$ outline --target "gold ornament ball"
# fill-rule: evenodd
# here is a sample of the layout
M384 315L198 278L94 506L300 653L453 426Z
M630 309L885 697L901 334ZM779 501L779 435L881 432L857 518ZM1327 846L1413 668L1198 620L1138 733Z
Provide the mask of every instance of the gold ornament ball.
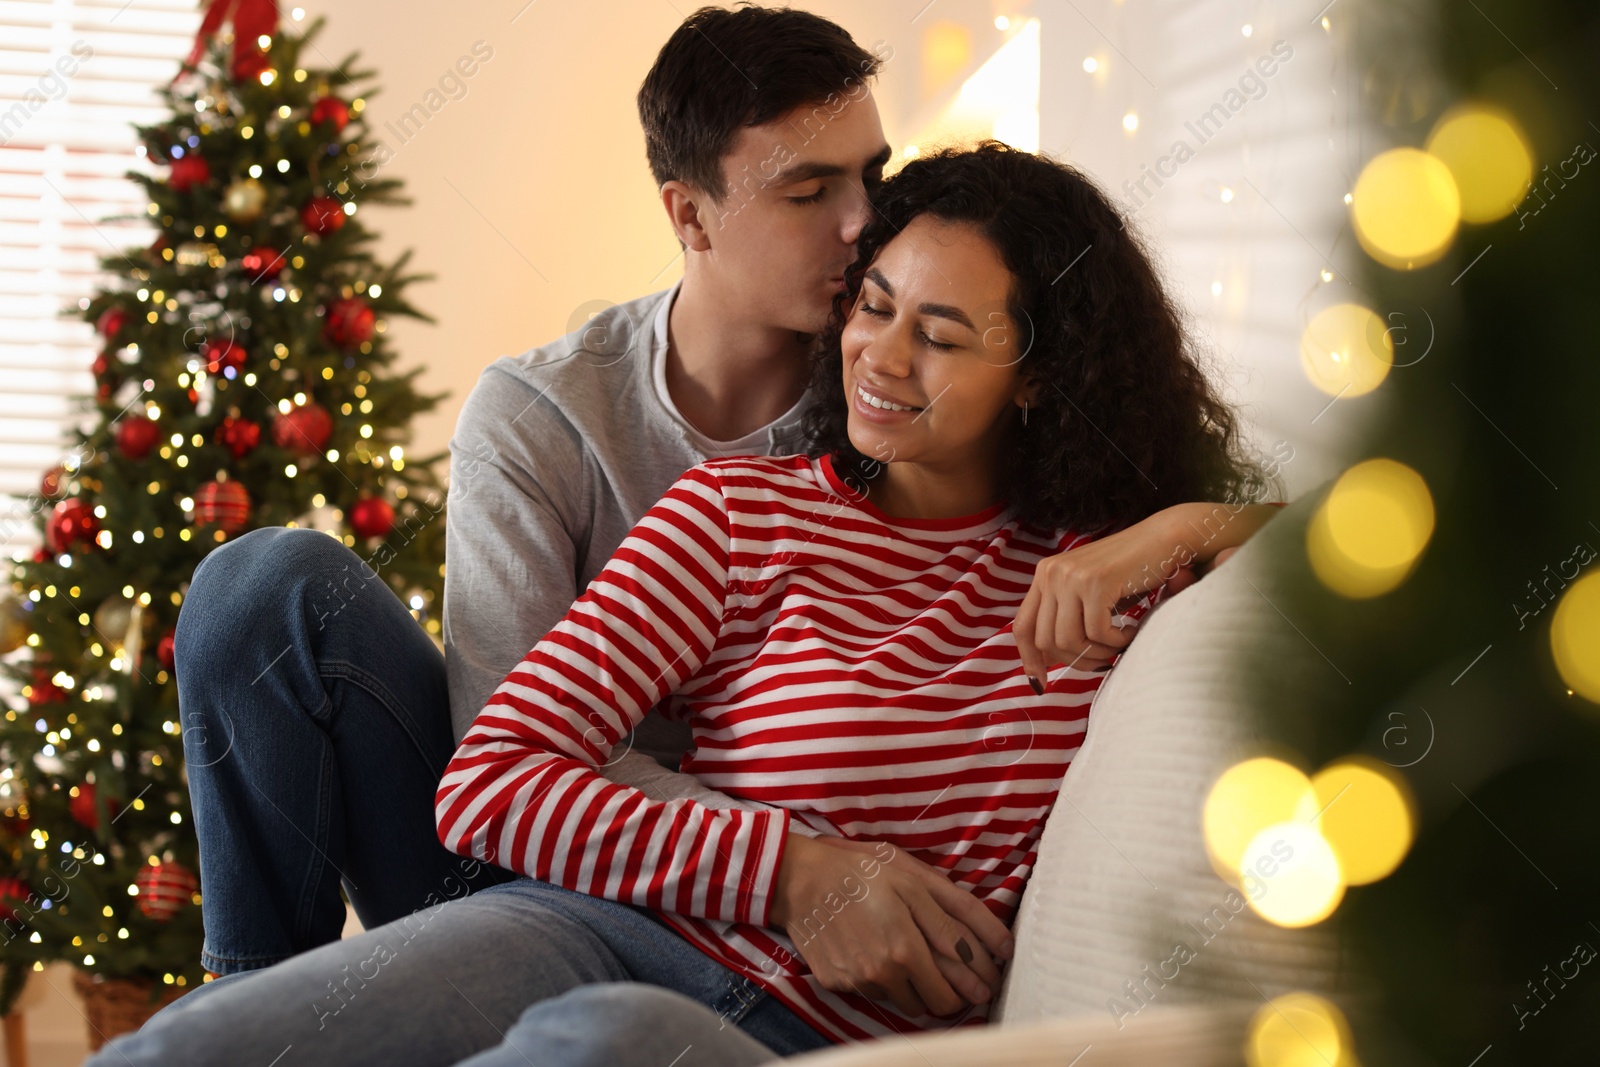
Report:
M92 618L94 628L100 634L100 639L109 643L114 648L121 647L127 639L131 627L133 601L115 595L106 599L95 611Z
M224 210L230 219L239 223L253 222L260 217L264 209L267 196L266 187L258 180L251 177L230 182L224 193Z
M0 655L10 653L24 644L31 630L28 624L28 614L24 609L20 601L14 598L7 597L0 601Z

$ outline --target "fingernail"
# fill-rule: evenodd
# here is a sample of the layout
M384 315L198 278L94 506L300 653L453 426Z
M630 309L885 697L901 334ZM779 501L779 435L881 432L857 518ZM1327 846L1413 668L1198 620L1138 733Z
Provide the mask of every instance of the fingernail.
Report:
M1010 959L1014 957L1015 943L1014 939L1008 939L1001 945L1000 952L1003 958Z
M1036 695L1043 695L1044 691L1044 687L1038 679L1031 675L1027 675L1029 683Z
M955 945L957 952L963 963L970 964L974 958L973 953L966 941L964 938L957 940Z

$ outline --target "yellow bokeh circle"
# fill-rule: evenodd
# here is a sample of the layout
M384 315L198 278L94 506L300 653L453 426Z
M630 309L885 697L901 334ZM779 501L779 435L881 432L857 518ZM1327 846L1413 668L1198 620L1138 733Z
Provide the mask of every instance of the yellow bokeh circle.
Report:
M1600 573L1590 573L1567 588L1558 603L1551 623L1551 644L1556 667L1565 684L1576 694L1593 703L1600 704Z
M1378 881L1394 871L1406 855L1414 836L1413 804L1403 779L1390 767L1369 759L1349 758L1329 765L1311 778L1321 813L1316 826L1339 860L1342 875L1347 885L1363 885Z
M1255 1013L1250 1024L1244 1052L1249 1067L1348 1067L1355 1062L1349 1026L1342 1012L1329 1001L1310 993L1294 992L1275 997Z
M1370 392L1383 382L1393 364L1394 348L1383 320L1370 309L1354 303L1340 303L1324 309L1313 317L1302 334L1300 346L1303 370L1314 385L1326 394L1336 396L1355 396Z
M1355 599L1376 597L1397 587L1411 571L1432 535L1436 516L1430 492L1421 476L1403 464L1383 457L1356 464L1339 478L1311 520L1307 533L1307 554L1314 572L1330 590Z
M1316 827L1304 820L1285 821L1262 829L1247 846L1242 858L1241 885L1250 908L1275 925L1294 928L1312 925L1330 916L1344 897L1345 883L1337 855Z
M1535 170L1533 157L1526 138L1509 114L1501 109L1468 103L1448 110L1438 121L1428 139L1426 150L1445 164L1451 173L1460 196L1460 214L1463 221L1474 223L1493 222L1510 214L1524 199Z
M1437 157L1418 149L1406 147L1385 151L1368 162L1355 184L1351 202L1352 220L1358 240L1370 256L1387 266L1407 270L1433 263L1443 255L1455 235L1461 216L1461 198L1449 167Z
M1202 817L1204 837L1209 855L1219 874L1231 881L1238 879L1246 850L1264 828L1292 820L1308 820L1316 816L1316 800L1310 779L1298 769L1280 760L1268 757L1258 757L1236 764L1221 775L1208 794Z

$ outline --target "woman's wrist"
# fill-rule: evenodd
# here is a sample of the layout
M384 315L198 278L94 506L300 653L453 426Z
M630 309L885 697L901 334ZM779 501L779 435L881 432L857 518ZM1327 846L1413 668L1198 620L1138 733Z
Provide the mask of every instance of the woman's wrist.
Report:
M768 928L781 930L786 928L791 909L790 902L795 892L795 882L806 866L800 856L811 843L805 835L790 831L787 835L776 876L774 880L768 911Z
M1175 505L1156 513L1161 546L1168 554L1190 563L1210 564L1221 551L1241 546L1280 510L1269 504L1227 504L1207 502L1189 502Z

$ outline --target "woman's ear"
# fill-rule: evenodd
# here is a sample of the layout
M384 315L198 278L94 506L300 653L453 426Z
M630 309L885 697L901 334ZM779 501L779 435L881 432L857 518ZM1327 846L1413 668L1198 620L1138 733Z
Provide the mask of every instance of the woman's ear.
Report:
M1041 392L1041 385L1037 379L1030 375L1024 375L1014 397L1014 404L1020 409L1026 401L1028 408L1038 408Z
M689 251L708 251L711 246L700 208L701 193L685 183L674 179L668 181L661 186L659 194L672 226L681 244Z

